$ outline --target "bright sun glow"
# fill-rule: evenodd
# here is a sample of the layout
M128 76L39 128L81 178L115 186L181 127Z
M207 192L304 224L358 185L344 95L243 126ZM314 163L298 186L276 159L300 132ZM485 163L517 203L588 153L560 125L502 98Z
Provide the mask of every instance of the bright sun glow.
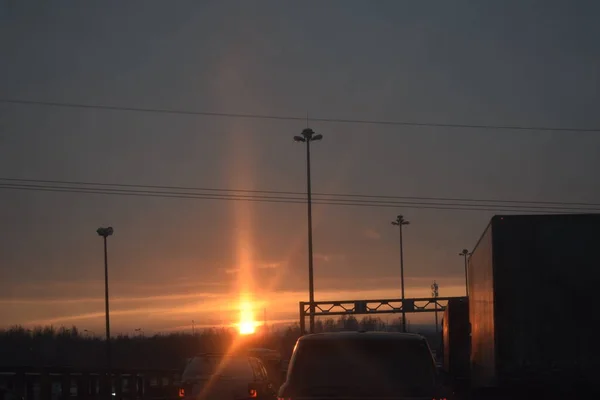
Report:
M257 324L254 318L254 313L251 306L248 302L244 302L241 304L240 315L240 321L238 327L240 335L247 335L255 333Z
M247 335L255 333L255 323L253 322L247 321L249 322L241 322L239 326L239 333L242 335Z

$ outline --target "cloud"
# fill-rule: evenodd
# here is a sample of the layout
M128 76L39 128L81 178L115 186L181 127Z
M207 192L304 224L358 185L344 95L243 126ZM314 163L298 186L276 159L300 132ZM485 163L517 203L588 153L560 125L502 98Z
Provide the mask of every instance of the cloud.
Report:
M105 317L105 312L92 312L80 314L69 315L65 315L33 320L26 322L25 325L30 326L42 326L58 324L63 324L78 321L100 319ZM128 310L110 310L110 317L123 316L131 316L143 313L147 313L155 311L154 309L132 309Z
M13 285L2 290L2 295L0 302L4 302L22 298L22 293L35 293L35 298L54 299L61 301L66 297L76 299L75 301L95 301L96 297L90 295L90 293L100 293L103 300L104 288L104 280L76 280L66 281L32 282L26 282ZM112 280L110 284L111 298L120 297L144 298L183 292L189 293L198 291L216 293L220 293L228 286L228 282L220 281L193 280L183 281L176 278L173 282L170 278L168 283L162 282L146 282L138 280ZM128 296L114 296L125 292Z
M225 272L225 273L230 275L238 273L240 270L240 268L221 268L219 269Z
M263 269L274 269L279 268L283 265L282 264L281 262L266 262L268 263L263 263L258 265L258 268Z
M160 331L163 332L175 332L190 331L195 328L196 329L214 328L216 327L229 328L229 329L237 327L238 323L237 322L223 323L219 321L214 320L213 323L200 325L196 324L185 324L178 326L167 326ZM294 318L279 319L271 320L267 320L266 322L268 326L273 326L290 325L298 322L298 317ZM258 321L259 325L264 321Z
M315 254L314 255L314 259L317 260L325 262L330 262L336 260L343 260L346 256L342 254L331 254L317 253Z
M317 260L318 260L326 262L330 261L330 256L329 256L325 254L316 253L318 254L314 254L314 258Z
M67 297L63 298L57 297L52 298L40 297L36 298L32 297L26 298L13 297L9 298L0 298L0 305L39 305L40 303L47 304L55 304L62 305L88 303L102 303L105 301L104 297ZM190 293L188 294L173 294L149 296L117 296L109 298L111 303L147 302L160 301L195 300L199 300L219 297L223 294L209 293Z
M239 303L230 301L230 296L226 294L221 295L213 297L208 302L206 298L199 302L192 302L185 304L178 302L167 304L163 301L159 301L153 304L148 304L144 306L138 306L121 309L111 309L110 314L111 318L127 316L129 321L133 318L138 318L150 315L153 319L162 320L184 316L215 315L221 315L230 320L239 310ZM31 326L61 324L71 323L77 321L84 321L97 320L103 318L106 314L101 310L84 312L75 312L72 310L66 310L60 315L48 316L27 320L24 325ZM265 306L265 302L257 300L253 302L253 306L260 308Z
M228 326L237 322L240 306L235 293L223 293L219 295L210 294L209 298L189 297L183 299L184 295L158 296L142 304L129 303L120 305L115 300L115 308L111 309L111 316L114 320L115 329L120 330L143 326L146 333L186 329L192 327L188 324L194 319L196 328L221 325ZM12 307L8 307L5 315L0 314L0 319L31 327L41 325L65 325L74 324L100 333L103 324L104 313L101 299L95 304L65 304L60 309L54 308L45 309L47 302L41 298L38 304L16 304ZM356 284L343 290L333 288L317 290L317 300L336 301L358 299L399 299L400 285L393 282L393 277L362 279L360 289ZM268 309L269 322L297 319L298 301L307 301L308 293L304 290L281 290L253 295L252 304L256 318L260 319L262 310ZM428 278L408 279L407 298L430 297L432 279ZM440 296L464 296L464 287L459 279L439 277ZM411 316L413 323L418 319Z
M364 231L364 233L365 237L372 240L377 240L381 238L381 234L375 230L371 228L369 228Z

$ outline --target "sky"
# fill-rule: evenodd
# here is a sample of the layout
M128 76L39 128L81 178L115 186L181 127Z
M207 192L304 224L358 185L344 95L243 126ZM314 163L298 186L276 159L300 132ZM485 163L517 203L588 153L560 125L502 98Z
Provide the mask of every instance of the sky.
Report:
M1 99L294 117L298 120L256 119L0 103L0 178L302 192L306 190L305 148L291 139L308 125L325 139L312 145L312 190L319 193L600 203L597 173L600 168L600 134L592 132L504 130L319 122L310 118L420 122L424 123L599 128L600 49L598 45L600 5L595 1L419 2L389 1L201 1L92 1L22 2L2 0L0 10L0 91ZM308 301L306 205L31 191L0 188L0 319L3 325L71 325L101 333L104 321L104 280L102 240L95 232L99 226L114 226L115 234L108 239L112 332L170 332L198 327L230 324L249 312L272 323L298 320L298 301ZM315 295L317 300L400 298L398 229L389 223L400 213L411 223L403 229L406 297L429 296L435 279L441 296L464 295L463 248L472 249L494 212L428 209L407 207L357 207L314 204ZM409 316L418 323L432 316Z

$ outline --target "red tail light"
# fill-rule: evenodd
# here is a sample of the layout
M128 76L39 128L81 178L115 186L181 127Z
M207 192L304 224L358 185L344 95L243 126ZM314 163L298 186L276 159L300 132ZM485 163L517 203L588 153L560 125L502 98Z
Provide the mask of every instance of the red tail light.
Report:
M256 398L257 396L257 390L255 389L249 389L249 397L252 398Z
M185 396L185 389L183 388L179 388L178 394L179 398L184 398Z

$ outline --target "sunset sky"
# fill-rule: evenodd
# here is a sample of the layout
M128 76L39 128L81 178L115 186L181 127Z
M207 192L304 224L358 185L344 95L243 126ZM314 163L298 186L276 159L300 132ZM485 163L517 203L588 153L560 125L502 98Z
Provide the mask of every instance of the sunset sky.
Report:
M0 1L0 98L127 107L320 118L487 125L513 125L599 128L600 3L591 1L429 2L371 1L165 1L23 2ZM266 309L269 322L297 320L298 302L308 300L306 205L290 204L23 191L0 188L0 324L74 326L102 333L104 313L103 241L95 232L99 226L113 226L116 234L109 238L109 267L113 332L120 333L190 330L193 319L197 327L232 324L239 319L241 303L249 303L258 320ZM212 188L305 192L305 148L291 139L306 127L305 121L216 117L25 105L0 102L0 178L13 178ZM585 132L545 132L309 122L325 139L313 145L313 191L321 193L599 203L600 134ZM494 212L426 209L314 205L315 288L317 301L400 297L398 230L389 223L400 213L412 223L404 231L406 291L407 297L428 296L434 279L442 296L464 295L463 261L457 252L474 246ZM415 321L431 321L430 316L414 317Z

